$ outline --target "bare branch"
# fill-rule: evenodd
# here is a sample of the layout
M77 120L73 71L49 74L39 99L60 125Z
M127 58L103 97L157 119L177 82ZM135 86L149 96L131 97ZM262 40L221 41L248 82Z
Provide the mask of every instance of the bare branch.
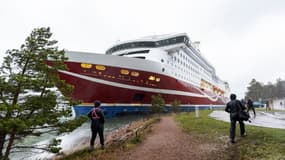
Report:
M8 104L5 98L4 97L2 92L0 92L0 97L1 101L6 105L4 106L8 106Z
M20 93L20 89L21 91L22 86L21 82L20 82L17 87L17 88L16 92L14 96L13 103L11 104L16 105L17 104L19 95ZM31 58L27 58L26 63L25 61L24 67L21 74L21 77L23 77L26 71L28 63L29 63L30 59Z

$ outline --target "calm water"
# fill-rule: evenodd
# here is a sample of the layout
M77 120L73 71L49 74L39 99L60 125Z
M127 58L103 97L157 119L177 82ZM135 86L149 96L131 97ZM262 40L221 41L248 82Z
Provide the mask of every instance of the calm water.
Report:
M90 135L91 134L90 127L90 121L88 121L78 128L72 132L68 134L57 136L57 138L58 138L62 139L61 146L63 148L62 151L68 151L79 148L82 145L86 144L86 142L89 143ZM143 115L126 115L128 116L123 116L107 119L104 127L105 127L104 133L106 135L112 131L130 123L130 122L144 118L143 117ZM50 154L41 150L34 150L28 149L30 150L21 150L21 152L18 152L11 154L10 158L13 160L24 160L45 159L50 159L48 158L54 155ZM55 138L55 134L49 133L50 134L45 134L39 137L28 137L24 139L19 143L22 145L36 145L38 146L46 144L52 139ZM98 139L97 137L96 142Z

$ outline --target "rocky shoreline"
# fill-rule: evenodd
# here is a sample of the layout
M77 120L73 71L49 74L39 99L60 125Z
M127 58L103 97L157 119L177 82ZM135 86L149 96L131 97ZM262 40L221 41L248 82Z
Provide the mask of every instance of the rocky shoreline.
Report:
M138 120L130 123L109 133L105 136L105 146L107 147L113 145L118 144L127 140L135 136L141 132L148 127L158 119L152 118L146 118L144 119ZM90 139L86 138L79 143L70 150L64 152L60 155L55 156L54 159L60 159L64 156L69 155L76 152L84 149L89 148L89 140ZM100 147L98 136L96 139L95 145L95 149Z

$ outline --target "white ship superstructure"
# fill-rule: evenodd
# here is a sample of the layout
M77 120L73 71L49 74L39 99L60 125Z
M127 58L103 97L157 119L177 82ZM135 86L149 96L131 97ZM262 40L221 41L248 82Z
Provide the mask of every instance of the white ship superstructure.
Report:
M157 62L163 64L163 66L161 74L165 74L185 82L190 83L195 86L208 91L213 92L219 95L228 96L229 90L229 86L227 82L221 80L216 74L215 68L212 66L200 52L199 46L200 42L191 42L186 34L182 33L182 34L167 35L146 37L145 38L121 43L115 45L108 50L107 50L106 54L136 58L140 58L143 59Z
M214 68L199 51L199 42L191 42L189 38L185 33L181 34L175 34L146 37L139 39L117 43L108 49L105 54L100 54L70 51L66 51L66 55L69 59L65 62L69 70L60 72L60 78L74 86L72 97L84 103L90 103L97 99L102 101L105 104L120 104L125 106L136 105L149 106L151 103L151 96L159 94L165 99L166 105L169 105L176 100L180 101L181 106L198 105L202 106L213 105L224 105L229 92L229 88L228 83L219 79Z

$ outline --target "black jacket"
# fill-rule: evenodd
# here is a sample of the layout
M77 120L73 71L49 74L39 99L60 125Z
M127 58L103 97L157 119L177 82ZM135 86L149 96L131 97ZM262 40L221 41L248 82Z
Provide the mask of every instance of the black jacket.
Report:
M226 112L230 113L230 118L232 119L236 119L236 121L239 117L238 115L241 110L245 110L246 109L244 105L238 100L231 100L231 101L227 103L225 110Z
M92 122L93 125L94 123L94 125L98 123L103 124L104 124L105 120L103 110L101 108L92 108L92 109L88 114L88 116ZM92 113L94 109L97 109L95 111L99 118L100 119L96 119L92 118Z
M247 103L248 108L253 108L253 101L249 99Z

